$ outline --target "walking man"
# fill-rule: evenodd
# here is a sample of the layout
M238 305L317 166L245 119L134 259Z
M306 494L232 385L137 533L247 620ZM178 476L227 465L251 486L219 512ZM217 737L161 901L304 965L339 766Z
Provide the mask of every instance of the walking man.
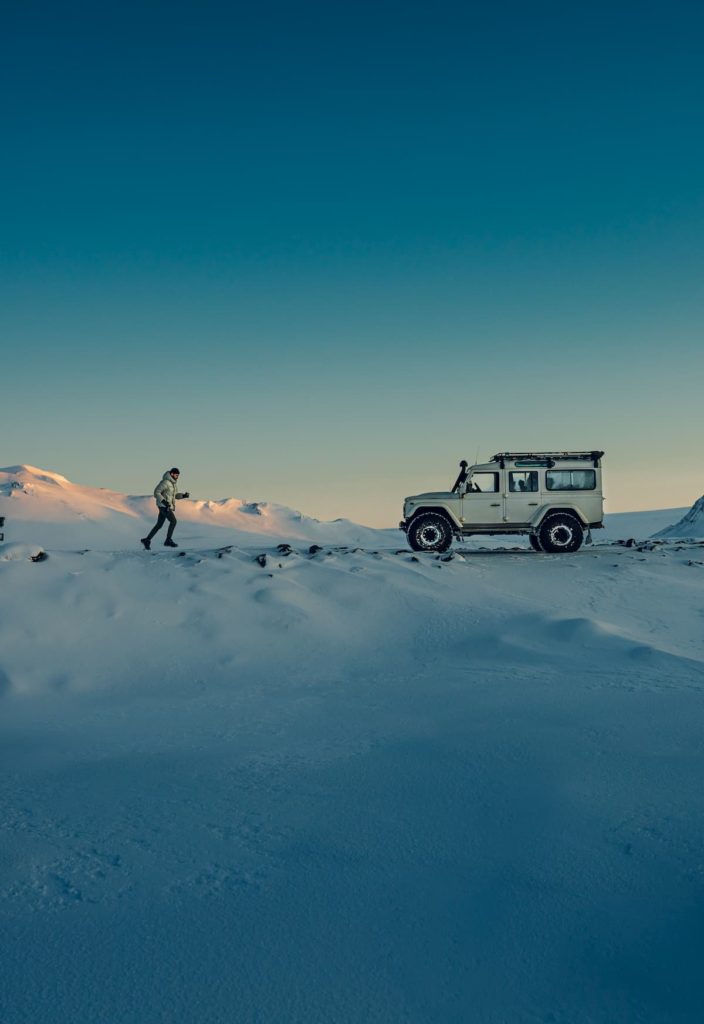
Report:
M146 550L150 550L152 537L162 528L164 522L168 520L169 525L164 546L173 547L179 546L173 541L172 537L177 521L175 514L175 500L189 498L189 492L176 492L176 486L180 473L179 469L174 467L163 474L162 478L154 490L154 497L157 503L158 517L156 524L147 536L140 540Z

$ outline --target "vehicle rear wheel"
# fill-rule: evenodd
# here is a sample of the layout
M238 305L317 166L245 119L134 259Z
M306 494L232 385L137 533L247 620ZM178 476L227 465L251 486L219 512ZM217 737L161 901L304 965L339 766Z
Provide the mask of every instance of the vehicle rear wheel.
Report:
M535 534L531 534L529 537L530 544L534 551L538 552L542 552L542 547L538 538Z
M546 518L541 525L538 533L539 543L544 551L554 553L567 553L577 551L582 544L584 532L581 524L577 518L566 513L557 513Z
M453 539L452 531L449 521L443 516L431 513L425 513L416 517L411 523L407 532L408 541L412 549L416 551L437 552L443 552L449 549Z

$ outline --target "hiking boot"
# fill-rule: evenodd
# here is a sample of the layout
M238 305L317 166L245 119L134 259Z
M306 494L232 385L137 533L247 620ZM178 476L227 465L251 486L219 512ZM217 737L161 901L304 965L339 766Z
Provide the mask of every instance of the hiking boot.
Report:
M146 550L150 550L151 546L151 541L147 538L143 538L142 537L141 542Z
M164 546L176 548L179 545L172 540L167 540L164 542Z

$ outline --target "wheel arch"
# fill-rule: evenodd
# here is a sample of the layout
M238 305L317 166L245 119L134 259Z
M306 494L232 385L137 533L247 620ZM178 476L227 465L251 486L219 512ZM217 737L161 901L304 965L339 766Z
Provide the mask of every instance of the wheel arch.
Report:
M430 513L441 516L447 520L453 532L457 532L461 530L461 526L445 506L421 506L413 512L412 516L408 521L408 528L421 515Z
M589 527L589 522L577 506L565 504L561 504L558 506L550 506L545 509L540 511L537 517L531 523L532 527L536 530L541 526L546 519L553 515L560 514L566 514L571 515L577 519L583 527Z

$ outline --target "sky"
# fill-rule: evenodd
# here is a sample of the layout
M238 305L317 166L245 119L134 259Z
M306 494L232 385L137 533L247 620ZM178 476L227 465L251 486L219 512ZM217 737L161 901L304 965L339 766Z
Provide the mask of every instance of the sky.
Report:
M177 464L192 496L274 501L323 519L345 517L376 526L396 525L404 495L452 486L460 459L484 459L501 450L603 449L607 512L688 506L703 493L704 292L704 7L698 2L638 2L354 3L129 2L3 4L0 62L2 156L0 171L0 466L29 462L89 485L147 494L165 469Z

